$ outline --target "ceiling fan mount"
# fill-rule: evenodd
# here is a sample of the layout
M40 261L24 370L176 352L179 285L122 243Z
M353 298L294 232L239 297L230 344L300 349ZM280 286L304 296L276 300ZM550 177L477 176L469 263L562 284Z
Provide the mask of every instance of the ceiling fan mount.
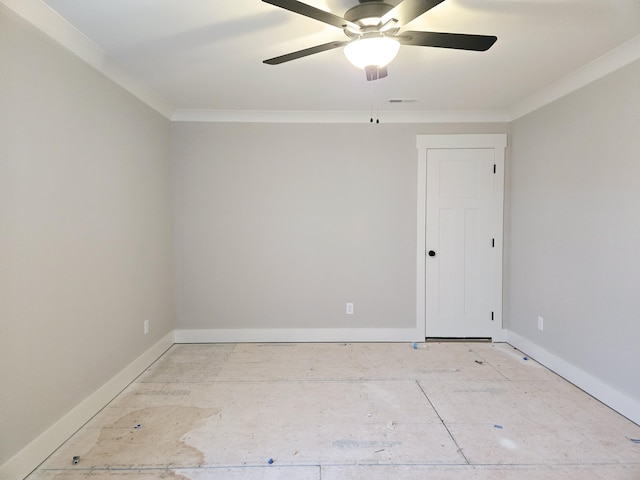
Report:
M394 25L398 22L393 21L382 31L381 18L393 8L393 6L382 1L376 0L366 0L346 11L343 18L361 28L355 28L350 24L346 24L343 29L344 33L350 38L355 39L362 37L364 35L377 34L394 35L399 29Z
M265 60L266 64L275 65L341 47L345 47L345 53L350 62L366 71L367 80L376 80L387 76L387 65L395 56L400 45L422 46L475 51L486 51L496 42L497 37L493 36L466 34L404 30L405 25L445 0L402 0L396 7L381 0L359 0L359 4L349 9L342 17L296 0L262 0L264 2L330 25L343 30L348 40L330 42Z
M394 7L393 6L381 0L366 0L361 2L357 5L347 10L343 16L347 20L355 22L361 19L377 17L380 18Z

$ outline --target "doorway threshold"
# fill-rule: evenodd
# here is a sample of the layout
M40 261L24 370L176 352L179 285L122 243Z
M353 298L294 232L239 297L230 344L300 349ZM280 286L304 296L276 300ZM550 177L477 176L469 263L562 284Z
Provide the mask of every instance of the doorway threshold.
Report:
M460 342L465 343L472 342L491 343L493 338L489 337L450 337L426 337L424 342Z

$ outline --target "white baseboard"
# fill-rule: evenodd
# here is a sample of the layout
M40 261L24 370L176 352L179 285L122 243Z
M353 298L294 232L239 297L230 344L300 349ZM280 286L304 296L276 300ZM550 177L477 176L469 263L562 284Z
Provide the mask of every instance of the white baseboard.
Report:
M81 427L103 408L169 348L174 344L174 333L173 330L117 374L110 380L78 405L0 467L0 480L13 480L25 478L31 472Z
M403 342L424 341L423 332L416 328L400 329L370 329L219 329L177 330L169 333L71 411L0 467L0 480L14 480L23 478L32 471L54 451L107 404L171 346L175 343L295 342ZM518 334L503 329L504 340L525 353L634 422L640 425L640 403L602 381Z
M591 395L611 408L640 426L640 402L632 398L596 377L588 373L565 360L548 351L531 341L511 331L507 331L506 341L510 344Z
M416 328L397 329L389 328L364 328L360 329L350 328L343 329L337 328L329 328L325 329L199 329L175 330L175 343L242 343L293 342L405 342L424 341L424 333Z

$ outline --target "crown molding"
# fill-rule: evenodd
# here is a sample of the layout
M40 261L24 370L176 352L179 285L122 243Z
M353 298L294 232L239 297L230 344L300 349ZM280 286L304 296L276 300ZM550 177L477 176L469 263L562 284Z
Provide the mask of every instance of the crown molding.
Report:
M171 118L175 122L216 122L239 123L371 123L371 112L360 111L265 111L177 109ZM381 111L373 118L378 118L382 124L403 123L501 123L511 121L508 112L501 110L487 110L482 111Z
M178 122L220 122L295 123L369 123L371 112L335 111L284 111L177 109L168 101L159 95L148 85L130 74L117 64L96 44L41 0L0 0L0 4L4 6L146 104L170 120ZM630 40L574 72L504 110L382 111L377 115L383 123L508 123L536 110L639 59L640 55L640 34Z
M165 117L170 119L175 109L170 103L155 92L145 83L132 76L116 63L97 45L51 8L40 0L0 0L0 4L4 5L18 16L55 41L69 51Z
M569 75L564 77L547 87L539 91L510 107L508 111L511 120L515 120L571 93L621 68L635 61L640 59L640 34L630 40L586 65Z

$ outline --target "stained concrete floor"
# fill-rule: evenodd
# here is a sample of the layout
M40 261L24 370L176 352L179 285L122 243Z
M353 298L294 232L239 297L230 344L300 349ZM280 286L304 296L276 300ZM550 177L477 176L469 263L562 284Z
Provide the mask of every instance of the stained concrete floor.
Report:
M309 480L468 479L482 480L599 479L640 480L640 443L640 428L507 344L473 343L430 343L417 345L398 343L394 344L237 344L175 345L29 476L28 480L153 480L242 480L265 479Z

